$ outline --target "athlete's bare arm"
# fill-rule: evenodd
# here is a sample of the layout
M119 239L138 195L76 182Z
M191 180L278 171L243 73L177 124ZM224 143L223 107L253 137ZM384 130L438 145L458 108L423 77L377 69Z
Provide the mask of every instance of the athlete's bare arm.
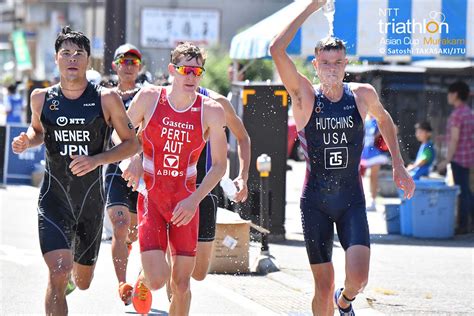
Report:
M314 0L303 8L299 15L286 26L282 32L276 36L270 45L270 51L281 79L284 85L291 97L292 101L295 122L298 130L302 130L306 125L311 115L315 98L314 89L310 81L304 76L298 72L294 63L286 52L288 46L303 23L310 15L319 9L324 5L325 0Z
M142 126L146 126L154 108L154 102L156 102L157 96L159 94L160 88L155 86L151 86L142 89L135 95L130 104L127 114L134 128L139 128L138 134L142 131ZM115 145L121 143L121 139L115 130L112 134L112 140Z
M147 125L150 119L153 114L161 92L162 86L151 86L151 85L141 89L133 99L129 108L127 112L134 127L140 127L138 134Z
M32 113L31 122L29 127L26 133L22 132L19 136L15 137L12 142L12 148L13 152L17 154L21 153L30 147L34 147L39 145L43 143L44 139L44 131L41 123L40 118L47 89L46 88L42 89L34 89L31 94L30 101Z
M353 83L351 86L356 97L356 100L361 100L362 105L359 109L362 116L364 112L373 116L376 120L380 131L388 147L392 157L393 173L395 184L404 191L405 198L412 198L415 189L415 185L411 177L406 170L400 152L397 136L397 129L390 115L384 108L380 101L376 91L370 84L365 84Z
M146 127L152 115L153 115L158 98L161 92L162 87L156 86L148 86L141 89L133 99L127 113L134 128L139 128L137 135L141 135L142 130ZM143 175L142 159L140 153L142 149L140 144L139 152L130 157L130 162L128 166L125 170L122 170L122 177L128 182L126 186L131 187L135 190L138 188L139 180ZM115 144L121 143L121 141L117 134L114 132L112 136ZM139 137L139 141L141 144L141 137Z
M189 197L178 203L174 211L171 220L172 223L178 226L185 225L189 223L203 198L213 189L224 175L226 171L227 163L227 142L225 132L225 113L221 105L212 99L205 99L203 104L204 110L203 127L204 131L204 136L207 136L211 147L212 165L210 169L195 192L190 195Z
M242 121L237 115L232 105L228 99L217 92L207 89L210 97L221 105L225 112L226 123L231 132L235 135L238 145L239 167L239 174L234 181L238 189L238 191L234 199L237 202L243 202L247 199L248 193L247 184L250 164L251 152L251 141Z
M114 129L122 141L122 143L109 150L93 156L70 156L73 160L70 165L72 173L78 176L84 175L101 165L120 161L132 155L138 151L138 143L133 126L130 121L126 113L121 99L118 94L110 89L103 89L101 95L101 103L105 119Z

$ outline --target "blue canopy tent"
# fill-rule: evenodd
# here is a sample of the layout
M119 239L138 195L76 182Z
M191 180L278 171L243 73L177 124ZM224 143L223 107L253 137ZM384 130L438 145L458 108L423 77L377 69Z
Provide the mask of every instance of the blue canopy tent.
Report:
M399 61L408 62L423 59L451 59L474 60L474 0L335 0L334 35L346 41L348 57L352 59L374 61ZM308 1L301 0L294 2L242 32L234 36L231 43L230 56L233 60L270 57L268 49L271 41ZM307 19L288 48L288 53L306 58L312 58L316 42L327 35L329 30L328 22L322 12L318 11Z

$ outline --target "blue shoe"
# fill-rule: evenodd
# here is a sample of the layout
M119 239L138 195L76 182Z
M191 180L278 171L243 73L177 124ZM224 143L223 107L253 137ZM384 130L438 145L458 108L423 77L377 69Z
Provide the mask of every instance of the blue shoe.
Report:
M335 291L334 298L335 303L338 308L340 315L341 316L355 316L355 314L352 307L352 304L350 304L348 308L344 309L339 306L338 301L339 298L342 294L343 288L340 288Z

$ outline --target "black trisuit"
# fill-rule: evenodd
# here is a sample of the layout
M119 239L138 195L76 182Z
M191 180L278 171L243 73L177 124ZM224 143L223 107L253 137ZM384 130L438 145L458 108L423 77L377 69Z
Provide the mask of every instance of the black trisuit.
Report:
M206 195L199 205L199 223L198 242L210 242L215 239L216 223L216 215L218 203L216 192L217 186L207 195ZM207 142L200 155L197 165L197 186L199 186L211 167L212 165L211 148L209 142ZM209 92L204 87L199 87L199 93L208 97L209 97Z
M334 230L333 223L336 224L339 239L344 250L354 245L364 245L369 247L370 241L367 219L365 209L365 199L359 169L360 158L363 146L364 132L364 124L358 110L354 96L348 84L344 84L342 98L337 102L331 102L318 90L315 96L315 102L310 120L303 130L299 132L299 138L304 149L307 163L306 177L301 200L301 212L305 242L310 263L317 264L331 262Z
M65 98L58 84L49 88L46 94L40 119L44 130L44 143L46 147L46 170L42 187L40 193L38 206L39 224L39 238L43 254L57 249L72 249L74 256L74 261L83 265L94 265L99 252L103 222L104 198L102 166L80 177L73 175L69 167L71 160L70 155L95 155L105 150L110 133L110 128L104 118L101 102L101 87L89 83L80 98L72 100Z
M107 200L106 204L106 208L108 208L117 205L121 205L127 207L129 211L136 214L137 212L137 207L138 191L133 191L132 188L127 186L127 182L122 177L122 171L119 167L119 163L113 163L108 165L106 169L105 180L105 187ZM127 111L129 107L133 98L137 93L138 93L138 89L135 93L125 100L123 102L125 108ZM110 148L114 146L114 145L111 139L108 147Z

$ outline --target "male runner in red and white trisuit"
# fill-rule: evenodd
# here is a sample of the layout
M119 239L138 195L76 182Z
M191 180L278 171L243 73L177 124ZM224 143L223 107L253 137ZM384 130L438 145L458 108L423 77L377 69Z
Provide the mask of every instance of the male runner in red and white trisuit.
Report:
M174 78L171 87L161 87L151 86L142 89L133 101L128 113L134 126L139 126L143 149L143 163L140 156L134 156L128 169L123 172L123 177L136 189L138 185L139 177L143 174L147 189L144 195L140 194L138 203L139 239L143 269L135 285L132 301L137 313L147 313L151 307L151 291L163 287L171 275L171 289L173 294L170 307L170 315L188 315L190 305L190 279L194 268L198 234L199 215L197 211L199 203L216 185L225 173L226 165L227 143L225 133L225 114L223 108L216 102L195 92L204 71L205 56L199 48L190 43L182 43L173 50L168 70ZM211 143L212 167L196 190L197 162L206 141ZM171 248L172 260L171 271L165 257L168 242Z

